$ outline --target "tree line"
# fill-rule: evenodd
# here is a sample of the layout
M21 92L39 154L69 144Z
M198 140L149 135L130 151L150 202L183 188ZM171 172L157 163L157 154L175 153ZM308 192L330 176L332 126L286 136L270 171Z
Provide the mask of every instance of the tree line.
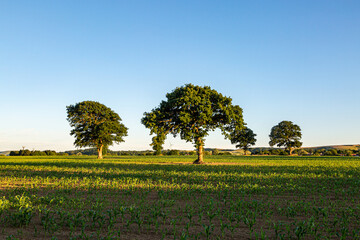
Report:
M97 149L95 148L86 148L84 149L70 150L62 152L57 152L53 150L44 150L46 151L32 150L32 151L27 149L16 151L11 151L9 155L12 156L71 156L75 155L79 156L83 155L88 156L93 156L98 154ZM300 156L360 156L360 150L351 149L317 148L301 148L293 150L292 154ZM246 153L242 151L241 155L273 155L275 156L288 155L288 153L285 149L281 148L249 148ZM124 150L116 151L108 149L103 149L103 155L112 156L150 156L155 155L155 152L150 150L137 151L135 150ZM187 156L191 155L194 156L198 153L196 151L186 150L171 149L161 150L161 155L178 156ZM238 154L237 152L227 150L215 149L208 149L204 150L204 156L213 155L229 155Z
M93 101L84 101L67 107L67 119L73 128L70 133L75 139L74 145L81 148L90 147L89 149L69 151L60 153L51 150L41 151L24 149L10 152L10 156L41 156L82 154L89 155L97 154L101 160L103 154L120 155L158 155L162 154L169 155L198 155L194 163L199 164L203 163L203 155L229 154L219 150L204 151L205 139L211 130L220 129L225 138L243 150L244 154L275 155L320 155L335 156L339 155L350 156L358 153L352 150L320 149L299 149L302 145L301 139L302 135L300 127L290 121L282 121L271 129L269 145L280 147L275 149L258 148L250 149L256 142L256 134L248 127L243 118L243 112L240 106L232 104L232 99L221 94L207 86L203 87L189 84L176 88L166 95L166 100L161 101L160 105L149 112L145 112L141 122L150 132L153 136L151 145L154 152L144 151L112 151L108 149L112 144L123 142L128 130L122 122L119 115L103 104ZM185 141L194 143L196 151L163 150L163 145L168 134L178 136Z
M232 103L232 99L223 95L215 90L207 86L197 86L192 84L188 84L183 86L178 87L171 92L166 94L166 100L161 101L159 106L149 112L145 112L141 121L144 126L150 130L150 134L154 136L151 145L156 155L161 154L166 137L170 134L175 137L178 136L182 139L188 142L192 142L196 148L197 158L193 163L198 164L204 163L203 162L205 140L211 130L220 129L225 138L229 140L239 148L243 148L245 152L256 142L256 134L248 127L243 118L243 112L241 107ZM119 115L109 108L104 105L94 101L84 101L73 105L67 106L67 119L73 128L70 133L75 139L74 145L78 147L92 147L97 149L98 157L102 159L103 149L107 149L111 144L123 142L128 132L128 128L122 123ZM269 146L285 147L290 155L294 149L301 147L301 131L300 127L290 121L282 121L271 129Z
M11 156L48 156L63 155L67 155L63 153L59 153L53 150L44 150L46 151L32 150L32 151L28 149L22 149L18 151L12 151L8 154Z

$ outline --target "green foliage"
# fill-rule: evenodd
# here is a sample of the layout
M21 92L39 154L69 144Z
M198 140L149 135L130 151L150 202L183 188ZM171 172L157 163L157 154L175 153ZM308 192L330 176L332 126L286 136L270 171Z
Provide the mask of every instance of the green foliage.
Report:
M11 151L9 155L10 156L19 156L19 151Z
M337 156L338 154L337 150L335 149L328 149L330 150L326 150L323 154L323 155L328 156Z
M219 150L218 149L214 149L213 151L212 149L212 155L219 155Z
M187 155L196 155L197 152L195 151L189 151L188 150Z
M4 197L0 198L0 217L3 212L11 207L11 204L9 200L8 200L3 196Z
M85 101L73 105L67 106L67 118L72 128L70 135L75 136L75 146L80 147L96 147L100 158L102 158L103 147L106 148L114 143L119 143L124 141L122 137L127 136L127 129L121 122L119 115L109 108L102 104L92 101Z
M278 148L274 148L272 149L268 152L272 155L287 155L287 153L282 149Z
M351 150L344 150L340 153L344 156L351 156L355 153Z
M165 153L168 155L180 155L180 151L178 150L170 150Z
M294 153L300 156L304 156L309 155L309 152L303 149L296 149L295 148Z
M166 135L162 133L160 133L158 134L152 138L152 143L150 144L155 152L155 155L160 155L163 148L163 145L165 141L166 137Z
M18 227L25 226L29 224L33 216L33 209L31 208L20 208L15 211L10 212L10 213L5 219L7 224L11 225L9 226Z
M35 150L31 151L27 149L22 149L24 150L16 151L11 151L9 155L12 156L53 156L58 155L60 154L53 150L47 150L43 151Z
M232 144L237 144L236 147L236 148L240 148L244 149L245 153L248 150L251 145L255 145L256 141L255 135L256 137L256 135L250 128L246 127L245 128L239 131L233 131L230 138Z
M300 143L301 136L302 136L300 127L298 125L294 124L290 121L282 121L277 125L272 128L271 131L270 136L269 134L270 140L269 145L272 146L276 145L279 147L284 146L289 152L289 154L293 154L292 153L293 148L301 147L302 143L301 141Z
M19 156L30 156L31 155L31 151L27 149L23 149L25 150L20 150L19 152Z
M46 152L35 150L37 151L33 151L31 154L31 156L45 156L48 154ZM57 153L53 154L56 155L56 154Z
M270 155L271 154L270 151L266 150L262 151L261 150L260 155Z
M97 148L85 148L87 149L82 149L66 151L65 154L72 155L76 155L78 154L91 156L89 155L97 155L98 153L98 152ZM105 155L109 152L112 152L107 148L103 147L102 151L103 155Z
M244 124L242 114L242 109L236 105L232 105L232 99L221 94L207 86L203 87L188 84L174 90L166 95L167 100L160 103L160 106L149 112L144 113L144 117L142 118L142 122L146 127L150 129L150 134L155 134L158 136L153 138L153 146L156 146L155 151L159 151L159 146L164 142L162 141L167 134L172 134L174 137L178 135L184 140L188 142L193 142L198 151L198 162L202 162L203 153L204 139L211 131L217 128L221 129L226 138L230 138L233 131L239 131L243 129Z
M226 152L219 152L218 156L219 155L233 155L229 152L225 151Z

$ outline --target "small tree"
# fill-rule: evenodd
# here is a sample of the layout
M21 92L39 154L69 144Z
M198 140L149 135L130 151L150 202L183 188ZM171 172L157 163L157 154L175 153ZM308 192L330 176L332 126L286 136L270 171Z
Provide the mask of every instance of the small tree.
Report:
M214 148L216 149L212 150L212 155L219 155L219 153L220 153L218 149Z
M9 155L10 156L19 156L19 151L11 151Z
M335 149L327 149L329 150L325 151L324 155L329 156L338 156L338 151Z
M294 153L300 156L310 155L309 154L309 152L304 149L296 149L295 148Z
M256 137L256 135L250 128L246 127L245 128L239 131L233 131L231 134L231 143L233 144L237 144L236 147L237 148L242 148L244 151L245 156L250 146L255 145L256 141L255 135Z
M276 145L279 147L284 146L289 153L291 155L294 148L297 148L302 146L302 142L300 142L301 136L302 136L300 127L298 125L294 124L290 121L282 121L277 125L272 128L271 131L270 136L269 134L270 140L269 145L272 146Z
M31 155L31 151L27 149L23 149L19 151L19 155L22 156L30 156Z
M155 136L152 139L152 143L150 144L152 147L154 151L154 154L157 155L161 155L162 149L163 149L163 145L165 141L166 137L164 134L159 134Z
M209 133L209 131L220 128L227 139L232 131L240 131L244 126L242 115L242 109L236 105L232 105L232 99L221 94L207 86L203 87L188 84L182 87L179 87L166 95L167 100L161 102L159 107L155 108L151 112L145 113L142 122L146 127L150 129L150 134L154 134L158 135L153 140L152 146L157 146L156 152L159 144L164 144L160 141L158 136L165 136L170 133L174 136L180 135L181 139L194 143L198 153L198 159L193 163L203 163L204 148L203 150L205 138Z
M71 127L75 127L71 131L70 135L75 135L75 140L74 145L78 147L96 147L98 154L98 158L102 159L103 148L106 148L114 143L119 143L124 141L122 137L127 136L127 129L121 122L119 115L109 108L104 105L94 101L84 101L73 105L67 106L67 119L69 122Z

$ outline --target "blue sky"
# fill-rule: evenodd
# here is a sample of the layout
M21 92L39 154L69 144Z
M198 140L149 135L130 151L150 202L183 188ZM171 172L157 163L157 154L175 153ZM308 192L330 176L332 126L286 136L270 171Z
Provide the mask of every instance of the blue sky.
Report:
M140 122L143 113L159 105L167 92L187 83L210 86L233 99L233 103L243 108L245 121L257 135L257 146L268 146L270 128L283 120L291 120L302 128L304 146L315 146L341 144L360 144L360 94L360 1L350 1L174 1L22 1L0 0L0 81L1 85L0 104L0 150L19 149L23 146L30 149L46 149L63 150L74 149L73 138L69 135L70 127L66 119L66 106L85 100L94 100L103 103L118 113L130 131L123 144L112 146L113 150L150 149L151 138L148 131ZM224 140L219 131L214 131L206 140L206 147L235 148L228 141ZM192 144L170 137L165 144L164 148L193 149Z

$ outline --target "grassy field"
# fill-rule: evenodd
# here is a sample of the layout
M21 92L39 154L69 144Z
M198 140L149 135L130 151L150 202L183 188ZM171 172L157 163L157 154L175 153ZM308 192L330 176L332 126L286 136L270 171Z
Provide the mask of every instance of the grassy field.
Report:
M109 157L99 161L93 157L55 157L51 158L19 157L0 157L0 239L250 239L360 239L360 159L356 157L261 157L211 156L205 157L206 165L192 165L195 156L129 157Z

